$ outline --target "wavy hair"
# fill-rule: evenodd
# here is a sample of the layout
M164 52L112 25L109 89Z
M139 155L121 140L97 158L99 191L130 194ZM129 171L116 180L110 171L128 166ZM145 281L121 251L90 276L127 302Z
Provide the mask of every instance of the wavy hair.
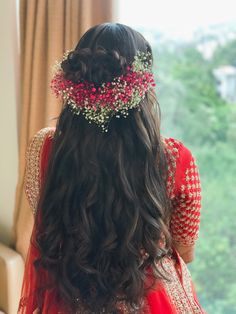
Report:
M46 177L42 190L36 218L38 224L36 240L41 254L35 265L47 270L53 280L53 285L72 313L79 309L78 299L82 302L86 309L94 313L119 313L118 302L125 302L131 310L139 311L142 307L142 300L148 288L145 279L148 268L153 270L154 278L163 278L163 274L157 265L168 252L170 245L168 227L170 208L166 190L166 161L163 143L160 134L159 108L154 94L149 92L138 108L131 110L127 118L112 118L109 124L109 132L103 133L95 124L90 124L80 115L74 115L66 103L60 115L55 133ZM75 49L73 55L61 64L66 76L75 81L83 78L99 85L123 73L138 51L151 52L150 46L141 34L122 24L101 24L90 29L81 39ZM162 243L165 238L165 247Z

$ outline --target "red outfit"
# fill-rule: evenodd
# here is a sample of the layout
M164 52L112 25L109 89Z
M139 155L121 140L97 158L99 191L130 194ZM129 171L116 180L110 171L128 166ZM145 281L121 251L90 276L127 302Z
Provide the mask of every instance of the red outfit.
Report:
M191 153L183 144L176 140L171 138L163 138L168 165L168 170L167 185L168 195L173 205L173 210L171 218L170 231L174 242L180 245L187 246L193 246L198 236L200 218L201 198L201 192L199 176L195 161ZM195 293L190 274L184 262L178 254L174 253L174 258L166 257L163 260L163 265L169 276L169 280L165 280L157 281L156 287L149 291L145 299L145 307L142 314L155 314L159 313L168 314L181 314L204 313L199 304ZM36 279L40 277L41 282L47 281L48 275L45 271L36 276L33 262L38 258L39 254L37 248L31 243L27 258L21 299L18 314L46 313L55 314L67 314L66 310L63 310L62 302L56 298L56 290L46 290L44 294L44 301L41 309L39 311L35 295L35 291L39 284ZM37 206L41 183L44 179L54 132L54 128L45 128L37 133L30 144L27 156L26 179L26 192L30 205L34 211ZM121 304L120 307L124 313L130 313L127 309L125 304ZM85 310L81 309L80 313L86 314ZM32 239L34 238L35 228L32 234Z

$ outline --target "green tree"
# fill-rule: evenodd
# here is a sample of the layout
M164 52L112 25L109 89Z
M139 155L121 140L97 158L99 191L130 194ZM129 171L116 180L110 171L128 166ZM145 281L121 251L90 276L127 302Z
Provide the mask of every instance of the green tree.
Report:
M214 53L212 60L212 64L216 67L225 65L229 65L236 66L236 40L232 40L224 45L218 46Z
M154 49L154 59L156 67L157 93L162 111L164 135L175 137L183 141L193 152L197 159L200 170L203 192L203 204L200 237L198 242L195 262L190 266L202 304L209 313L220 314L227 314L236 313L236 262L236 243L235 239L236 221L235 217L236 207L235 179L236 167L235 159L236 151L236 106L229 104L222 100L217 92L215 79L213 75L213 69L224 64L233 64L236 53L236 41L235 41L217 49L212 60L205 60L196 47L196 43L186 44L179 44L171 42L164 42L160 47Z

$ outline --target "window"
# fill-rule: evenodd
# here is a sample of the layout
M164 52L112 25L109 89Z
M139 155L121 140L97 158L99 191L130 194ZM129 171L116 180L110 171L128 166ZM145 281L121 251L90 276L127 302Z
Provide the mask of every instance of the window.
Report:
M227 0L206 0L192 1L194 0L164 1L148 0L142 1L128 0L117 0L118 20L140 31L149 41L153 48L157 86L157 93L162 111L162 131L164 135L179 138L195 153L200 170L203 192L203 203L201 229L196 251L196 259L190 267L197 289L201 303L207 312L217 314L236 313L236 238L235 234L236 226L236 184L235 180L236 166L236 22L234 2Z

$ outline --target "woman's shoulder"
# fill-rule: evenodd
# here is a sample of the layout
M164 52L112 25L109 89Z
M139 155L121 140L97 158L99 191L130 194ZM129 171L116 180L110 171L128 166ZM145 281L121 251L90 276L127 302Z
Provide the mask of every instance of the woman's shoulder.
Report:
M162 137L163 142L165 147L167 150L176 151L176 152L180 150L183 147L185 147L183 143L179 140L171 137Z
M25 183L25 190L31 209L35 212L37 205L40 191L41 183L45 174L45 170L52 141L55 130L56 129L52 127L48 127L42 129L35 134L31 140L26 153L26 163L25 180L24 185Z
M192 159L193 157L191 150L184 144L181 141L171 137L162 137L164 145L164 149L166 153L167 157L167 159L172 161L173 163L173 160L183 163L186 163Z
M38 171L34 171L39 169L43 160L46 156L51 147L52 140L54 136L55 131L55 127L47 127L40 130L34 135L30 141L26 154L26 167L28 172L36 172Z
M168 195L172 200L180 190L183 183L185 177L188 178L188 174L197 172L197 167L195 159L190 149L185 146L182 142L176 139L172 138L164 138L163 136L164 149L167 161L168 170L167 173L167 181Z
M47 127L40 129L32 138L30 142L29 148L31 145L38 146L42 145L42 144L46 138L53 138L54 133L55 131L55 127Z
M44 146L46 142L51 142L53 138L55 130L55 128L51 127L47 127L40 130L34 135L30 141L27 151L26 155L27 157L27 162L29 161L28 158L33 162L33 160L36 161L40 156Z

